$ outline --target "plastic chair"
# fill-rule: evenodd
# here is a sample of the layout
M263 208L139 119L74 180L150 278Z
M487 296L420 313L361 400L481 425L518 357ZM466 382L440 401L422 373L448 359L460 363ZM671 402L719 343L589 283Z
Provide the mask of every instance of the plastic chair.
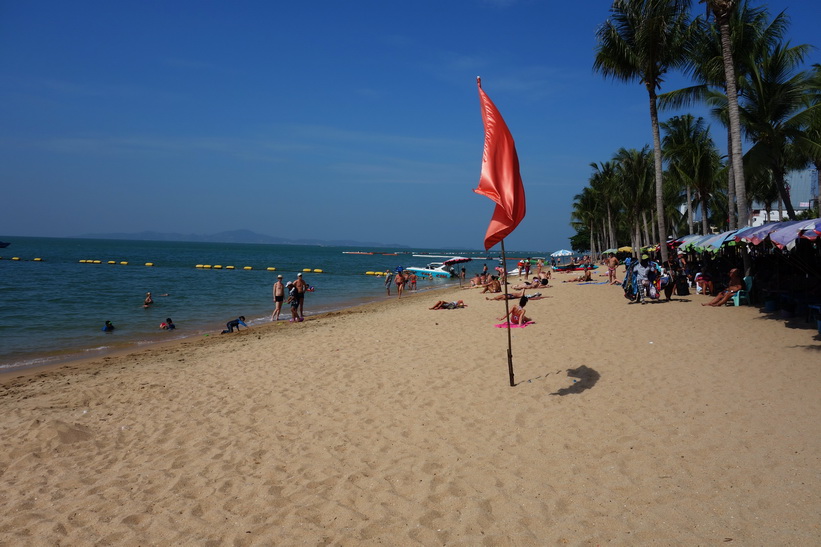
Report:
M735 293L731 298L735 306L739 306L745 303L748 305L751 305L750 293L752 289L753 280L753 276L745 276L744 279L745 289L742 289Z

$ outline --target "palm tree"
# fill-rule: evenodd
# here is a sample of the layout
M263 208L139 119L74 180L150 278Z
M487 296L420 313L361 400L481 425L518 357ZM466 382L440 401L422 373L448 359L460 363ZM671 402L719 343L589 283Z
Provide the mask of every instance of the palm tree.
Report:
M821 104L821 64L815 64L812 68L808 86L808 93L806 98L807 108L812 110L812 114L808 118L805 134L809 142L798 142L798 152L804 161L813 165L816 170L816 188L819 195L815 197L815 206L816 216L821 215L821 111L817 110L817 105ZM808 145L813 142L815 146Z
M817 104L807 107L807 98L812 91L812 78L805 72L795 71L809 50L807 45L791 47L787 44L776 46L752 71L744 93L745 99L741 113L746 134L753 144L748 153L752 165L759 165L769 169L790 219L795 219L795 213L786 186L785 177L788 170L795 167L793 146L808 150L818 150L819 144L808 137L805 131L817 111L821 109L821 105Z
M654 156L656 212L662 261L667 261L666 233L663 197L663 174L657 105L657 92L668 71L683 65L687 58L687 47L690 29L689 13L690 0L614 0L611 9L611 16L597 31L598 42L594 64L594 70L601 72L604 76L627 82L638 81L645 86L649 97Z
M710 24L698 17L694 22L695 27L693 35L692 52L686 69L699 84L664 94L659 97L661 107L679 107L706 100L710 89L719 88L724 96L728 96L727 77L727 66L722 32L729 31L732 57L731 69L735 76L736 95L741 92L738 82L743 80L752 68L746 62L759 60L766 51L782 40L788 26L788 19L782 12L771 21L766 7L750 7L747 0L739 2L727 1L715 2L714 9L710 9L712 1L708 2L708 11L717 15L715 24ZM729 111L721 111L717 118L728 128L727 146L731 159L729 163L727 191L730 229L736 229L736 216L747 218L749 203L746 194L747 187L743 170L739 178L734 176L735 171L733 159L734 141ZM737 198L737 185L742 190ZM740 148L740 139L736 143Z
M619 185L622 190L621 197L626 218L629 226L631 241L634 253L638 253L642 245L641 228L641 223L648 210L652 209L653 165L648 147L644 146L641 150L620 148L612 159L617 165L617 175L619 179ZM661 245L663 249L667 245Z
M673 117L667 122L660 124L666 133L663 142L663 155L668 161L670 171L679 179L697 191L702 215L702 234L709 234L708 203L716 187L718 173L721 168L718 152L703 118L686 115Z
M748 223L746 188L742 158L741 134L735 66L732 55L732 44L730 32L730 17L736 5L736 0L706 0L709 10L713 13L720 33L723 64L725 76L726 95L728 99L728 116L731 146L730 155L730 163L735 184L735 192L738 205L738 225L747 227Z
M590 187L594 189L601 200L606 216L604 220L605 224L604 234L607 247L617 247L615 231L614 218L615 197L617 192L616 182L617 184L616 166L614 162L609 161L598 164L594 163L589 164L594 171L589 180Z
M575 225L578 231L582 227L589 231L590 245L591 256L596 254L595 233L595 221L598 216L599 202L593 190L589 187L585 187L580 194L574 196L573 208L571 214L571 224Z

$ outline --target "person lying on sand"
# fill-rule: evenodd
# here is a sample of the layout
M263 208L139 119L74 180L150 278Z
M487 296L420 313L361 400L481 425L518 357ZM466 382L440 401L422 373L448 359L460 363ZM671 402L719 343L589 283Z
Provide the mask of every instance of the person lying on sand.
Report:
M446 309L450 309L463 308L468 306L461 300L454 302L438 301L435 305L429 309L433 310Z
M576 278L562 281L564 282L588 282L592 281L592 277L591 270L585 268L584 274Z
M537 292L529 296L525 295L525 290L522 290L520 294L510 294L512 293L501 294L494 297L486 297L486 300L507 300L525 297L524 298L536 300L544 298L549 298L542 295L542 293Z

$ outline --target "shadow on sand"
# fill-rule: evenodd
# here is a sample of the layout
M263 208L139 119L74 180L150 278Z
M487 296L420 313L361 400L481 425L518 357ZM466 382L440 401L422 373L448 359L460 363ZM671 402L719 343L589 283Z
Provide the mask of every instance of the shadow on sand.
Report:
M557 392L550 394L562 396L572 394L578 394L593 387L598 381L600 377L600 373L593 369L583 365L577 368L567 370L568 377L579 379L573 385L566 388L561 388Z

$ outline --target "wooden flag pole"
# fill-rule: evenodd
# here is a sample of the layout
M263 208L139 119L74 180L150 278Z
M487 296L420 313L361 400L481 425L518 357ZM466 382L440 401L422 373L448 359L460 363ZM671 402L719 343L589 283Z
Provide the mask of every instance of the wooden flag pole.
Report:
M509 304L509 299L507 298L508 290L507 271L505 250L504 243L504 238L501 242L502 270L502 274L504 278L504 287L503 292L506 296L504 300L506 313L505 318L507 325L508 348L507 351L509 378L510 386L514 387L515 385L512 356L512 341Z

